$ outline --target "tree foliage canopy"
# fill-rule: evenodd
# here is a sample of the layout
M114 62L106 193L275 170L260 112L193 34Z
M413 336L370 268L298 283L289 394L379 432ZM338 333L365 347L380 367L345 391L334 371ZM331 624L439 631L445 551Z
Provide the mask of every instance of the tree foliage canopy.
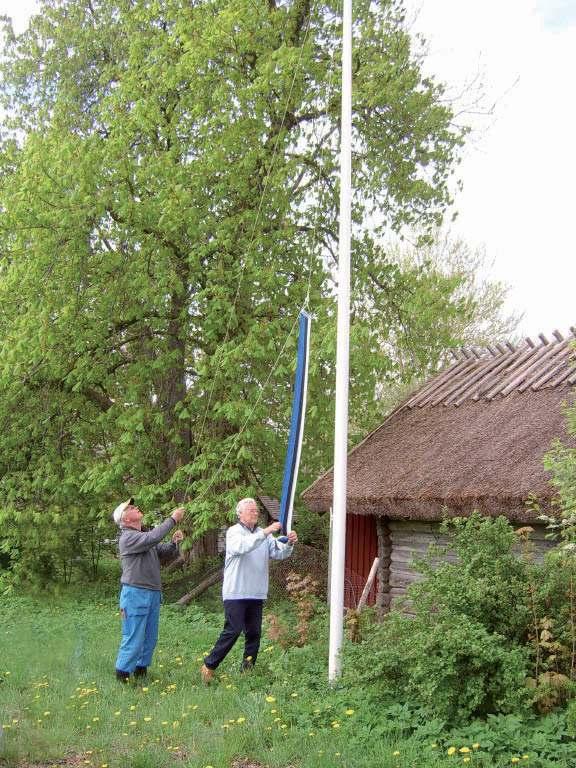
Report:
M193 532L197 536L223 518L237 492L262 491L278 495L288 426L297 312L307 298L315 317L303 481L328 463L331 451L334 333L334 264L337 238L339 103L339 19L330 3L266 0L44 0L28 31L15 38L6 21L1 93L5 113L0 154L0 421L4 437L0 450L0 511L12 547L22 546L22 517L32 512L53 529L88 516L105 520L111 503L134 492L144 507L159 509L189 499ZM375 382L398 375L399 361L382 344L396 322L383 306L400 306L403 317L418 316L423 302L433 299L420 332L425 333L440 315L474 313L474 303L454 296L460 280L429 265L407 268L389 262L379 240L382 230L437 227L450 200L449 184L463 140L440 86L424 76L404 25L401 2L356 3L354 58L354 305L351 370L351 409L357 435L376 419ZM365 231L360 222L377 212L379 224Z

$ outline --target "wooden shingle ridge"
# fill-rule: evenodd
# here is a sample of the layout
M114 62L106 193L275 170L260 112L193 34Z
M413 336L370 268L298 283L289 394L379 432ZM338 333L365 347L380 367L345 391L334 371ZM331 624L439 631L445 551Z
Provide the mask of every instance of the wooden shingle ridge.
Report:
M443 405L456 407L467 401L492 400L498 397L505 397L515 392L536 391L560 386L565 387L576 384L576 328L571 326L569 336L565 339L557 329L552 333L553 339L549 341L544 334L539 334L538 341L527 338L517 346L511 343L490 345L485 348L470 347L452 351L454 363L427 383L398 409Z

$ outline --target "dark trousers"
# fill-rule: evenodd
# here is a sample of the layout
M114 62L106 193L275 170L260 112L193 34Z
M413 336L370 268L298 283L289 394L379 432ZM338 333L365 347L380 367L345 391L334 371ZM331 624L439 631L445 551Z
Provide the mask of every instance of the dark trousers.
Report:
M252 666L256 661L260 643L262 622L263 600L249 599L242 600L224 600L225 625L210 654L205 658L204 663L209 669L216 669L234 645L240 634L244 633L245 643L242 666L244 668Z

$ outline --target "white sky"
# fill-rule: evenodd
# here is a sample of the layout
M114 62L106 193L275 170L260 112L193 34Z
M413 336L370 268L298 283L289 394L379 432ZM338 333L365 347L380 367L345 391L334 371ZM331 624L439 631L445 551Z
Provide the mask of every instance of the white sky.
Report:
M465 93L464 106L473 104L475 91L470 82L482 83L484 108L494 105L492 116L467 114L459 118L472 124L475 130L458 173L465 187L456 196L455 208L459 214L450 231L463 237L471 246L485 246L489 260L494 262L489 275L510 285L509 309L524 314L519 331L526 335L548 334L556 328L565 333L576 321L576 251L573 230L576 220L574 188L576 184L576 0L406 0L413 31L419 31L429 40L428 70L450 85L449 94ZM36 6L35 0L0 0L0 13L12 16L19 32Z

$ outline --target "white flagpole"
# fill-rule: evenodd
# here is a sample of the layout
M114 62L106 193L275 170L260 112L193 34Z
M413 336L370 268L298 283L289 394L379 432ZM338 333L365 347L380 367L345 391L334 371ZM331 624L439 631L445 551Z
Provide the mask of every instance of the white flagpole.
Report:
M341 181L340 196L337 337L336 372L336 389L333 507L331 561L330 599L329 681L333 681L340 675L341 667L340 656L343 634L347 475L349 343L351 207L351 122L352 118L351 97L352 86L351 67L352 41L352 0L343 0L342 61L341 147L340 164Z

